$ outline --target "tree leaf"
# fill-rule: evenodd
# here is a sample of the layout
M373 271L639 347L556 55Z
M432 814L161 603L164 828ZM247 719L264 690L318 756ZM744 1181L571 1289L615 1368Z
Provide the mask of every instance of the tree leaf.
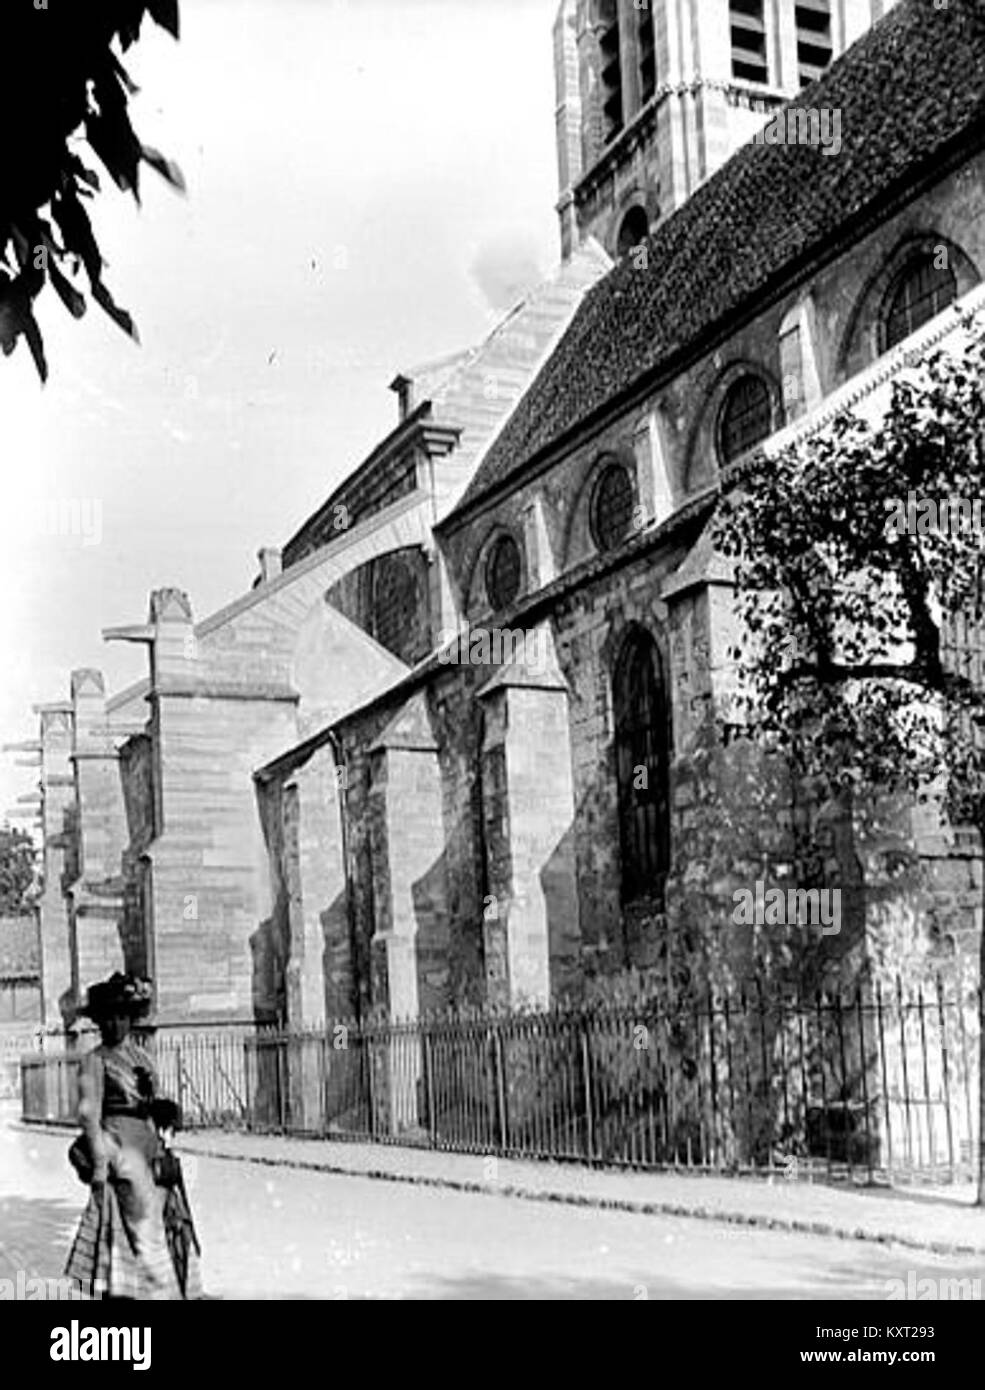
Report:
M102 257L95 239L89 218L73 187L52 199L52 215L61 232L66 248L78 256L85 267L91 286L100 281L103 264Z
M142 158L152 167L169 183L181 192L187 192L186 184L182 171L176 162L168 159L160 152L152 147L144 145L142 149Z
M147 9L154 21L172 35L175 39L179 39L179 7L178 0L148 0Z
M92 297L116 324L138 344L140 340L138 329L131 315L116 304L109 290L102 282L102 280L92 285Z
M18 336L24 334L42 382L47 382L48 372L41 334L31 308L31 298L23 275L13 280L8 279L0 285L0 344L5 355L9 356L13 352Z
M53 249L49 249L48 266L48 272L54 289L73 317L80 318L85 314L87 305L84 295L73 286L55 262Z
M28 308L23 317L23 331L42 383L46 382L48 378L48 370L41 333L32 312Z

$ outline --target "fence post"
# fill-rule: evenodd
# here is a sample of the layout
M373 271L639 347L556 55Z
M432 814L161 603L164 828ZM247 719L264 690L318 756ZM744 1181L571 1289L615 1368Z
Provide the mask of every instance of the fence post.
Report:
M865 1044L865 1029L861 990L859 983L856 987L856 1012L859 1035L859 1048L861 1067L861 1083L864 1124L865 1159L869 1183L873 1183L873 1158L872 1153L873 1145L870 1121L870 1107L868 1081L868 1061Z
M953 1122L951 1104L948 1043L947 1027L942 980L938 973L936 981L939 1021L939 1031L943 1085L949 1173L952 1182L955 1176L955 1164Z
M427 1109L427 1115L429 1142L433 1148L437 1145L437 1135L434 1096L432 1049L429 1029L425 1023L421 1030L425 1085L425 1101Z
M373 1040L371 1025L364 1034L364 1054L366 1062L368 1106L369 1110L369 1125L370 1137L375 1139L377 1132L376 1109L376 1092L374 1074L374 1061L372 1044Z
M256 1048L256 1033L252 1036L246 1034L243 1039L244 1112L247 1132L253 1132L255 1125L255 1111L254 1098L255 1092L251 1078L251 1054Z
M177 1103L179 1111L182 1116L182 1121L184 1124L184 1095L183 1070L181 1046L179 1042L176 1046L177 1088Z
M594 1160L595 1152L594 1119L592 1105L590 1054L587 1029L587 1020L583 1017L581 1021L581 1044L583 1083L585 1099L586 1129L586 1143L588 1161Z
M319 1127L321 1138L328 1134L329 1116L328 1063L328 1040L327 1031L329 1024L323 1024L324 1031L319 1039Z
M933 1111L933 1102L931 1091L925 1021L925 1004L922 985L918 985L917 991L919 1024L924 1088L924 1097L927 1122L928 1164L932 1170L936 1162L936 1144Z
M499 1025L493 1025L493 1058L499 1139L501 1150L505 1153L508 1148L508 1120L506 1106L506 1096L502 1041Z

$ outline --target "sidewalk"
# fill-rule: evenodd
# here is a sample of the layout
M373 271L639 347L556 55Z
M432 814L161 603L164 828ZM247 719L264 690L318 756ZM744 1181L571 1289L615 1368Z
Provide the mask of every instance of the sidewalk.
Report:
M874 1188L771 1179L718 1177L702 1175L624 1172L395 1146L207 1131L184 1133L175 1148L188 1154L482 1193L651 1214L685 1216L762 1228L896 1244L943 1254L985 1254L985 1211L972 1207L974 1192L971 1183L937 1188Z

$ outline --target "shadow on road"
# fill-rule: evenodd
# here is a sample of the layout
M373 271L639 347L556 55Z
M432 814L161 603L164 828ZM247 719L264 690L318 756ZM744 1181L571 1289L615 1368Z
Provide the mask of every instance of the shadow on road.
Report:
M0 1199L0 1276L10 1278L22 1269L27 1277L57 1278L63 1274L70 1243L83 1209L82 1201L77 1206L61 1200L7 1196Z

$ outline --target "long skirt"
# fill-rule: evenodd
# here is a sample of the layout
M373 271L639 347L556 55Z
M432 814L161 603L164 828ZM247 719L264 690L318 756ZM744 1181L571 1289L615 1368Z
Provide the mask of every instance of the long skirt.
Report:
M113 1152L102 1200L91 1194L75 1237L66 1266L66 1274L77 1281L83 1293L93 1298L124 1298L144 1300L180 1299L182 1294L165 1229L164 1210L166 1193L155 1184L143 1133L113 1135Z

